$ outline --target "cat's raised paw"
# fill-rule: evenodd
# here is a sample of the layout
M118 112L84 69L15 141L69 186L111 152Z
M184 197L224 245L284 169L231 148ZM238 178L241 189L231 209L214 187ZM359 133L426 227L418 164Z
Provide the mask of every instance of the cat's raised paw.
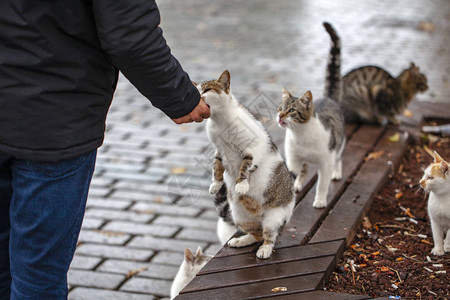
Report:
M266 259L270 257L272 253L273 247L269 245L264 245L260 246L256 254L257 257L261 259Z
M212 194L216 194L220 190L223 185L223 182L215 181L210 185L209 189L209 193Z
M313 207L316 208L323 208L327 206L327 201L323 199L315 199L313 203Z
M438 248L434 247L431 251L432 254L436 256L440 256L444 255L444 250L442 248Z
M247 181L242 181L238 183L237 183L235 187L235 191L240 195L243 195L247 193L249 189L249 185Z

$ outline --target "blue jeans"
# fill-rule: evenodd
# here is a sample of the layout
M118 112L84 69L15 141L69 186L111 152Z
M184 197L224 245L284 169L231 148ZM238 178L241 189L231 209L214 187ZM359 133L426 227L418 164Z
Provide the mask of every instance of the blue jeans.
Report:
M55 162L41 162L17 159L0 154L0 300L9 299L16 300L33 299L46 300L67 299L68 290L67 285L67 272L73 257L84 214L88 191L94 169L96 154L96 150L76 158Z

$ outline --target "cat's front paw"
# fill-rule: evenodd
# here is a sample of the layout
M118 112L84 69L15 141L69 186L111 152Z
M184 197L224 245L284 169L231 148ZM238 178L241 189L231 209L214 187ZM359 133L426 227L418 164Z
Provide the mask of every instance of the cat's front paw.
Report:
M316 208L323 208L327 206L327 200L325 199L321 199L316 197L313 203L313 207Z
M434 247L431 251L432 254L436 256L440 256L444 255L444 250L441 248Z
M244 247L254 243L257 241L251 234L246 234L246 235L239 237L230 239L227 244L228 244L229 247Z
M261 259L266 259L270 257L272 253L273 247L270 245L264 245L260 246L256 254L257 257Z
M210 185L209 189L209 193L212 194L216 194L220 190L223 185L223 181L219 182L220 181L215 181Z
M450 244L448 245L444 245L444 252L450 252Z
M243 195L247 193L249 189L249 185L248 181L244 180L236 184L235 189L236 193L240 195Z
M332 174L332 180L338 181L342 179L342 173L340 172L334 171Z
M295 181L294 184L294 192L300 192L303 186L301 182Z

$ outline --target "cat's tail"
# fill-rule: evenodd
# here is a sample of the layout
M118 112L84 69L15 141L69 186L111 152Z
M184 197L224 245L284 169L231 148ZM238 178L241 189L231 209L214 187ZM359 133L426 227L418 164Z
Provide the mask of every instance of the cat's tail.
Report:
M218 213L220 218L227 223L234 226L234 223L231 214L230 206L228 201L227 200L227 188L225 182L217 194L216 192L214 203L215 201L215 206L216 210Z
M331 40L331 46L329 54L327 69L326 74L326 82L324 94L324 98L330 98L336 101L340 102L340 98L342 93L341 73L340 68L341 70L341 44L340 39L333 27L328 22L324 22L323 25L330 36Z

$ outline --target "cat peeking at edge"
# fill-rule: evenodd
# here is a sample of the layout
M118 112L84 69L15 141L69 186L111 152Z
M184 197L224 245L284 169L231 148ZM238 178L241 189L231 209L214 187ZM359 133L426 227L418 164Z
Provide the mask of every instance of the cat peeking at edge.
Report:
M442 255L446 252L450 252L450 164L443 159L435 150L433 154L434 161L426 169L420 183L421 187L427 192L429 192L428 207L428 213L430 220L433 238L434 247L431 251L433 255Z
M314 101L310 91L305 92L302 97L294 97L287 90L283 88L282 104L279 106L277 120L280 127L286 128L285 147L287 165L290 171L296 175L294 186L295 191L300 191L308 171L308 162L318 166L318 178L313 207L318 208L326 207L328 190L331 179L340 180L342 176L342 156L346 141L344 127L344 116L338 103L341 92L340 59L340 41L334 29L327 23L323 24L331 38L332 46L330 50L327 71L325 94L325 98Z
M277 237L279 233L290 219L294 208L293 180L280 154L262 125L252 114L235 99L230 89L230 75L229 71L224 71L218 80L205 81L196 85L205 103L210 106L211 115L206 126L208 136L216 150L213 167L213 181L209 190L211 194L217 194L225 183L233 223L246 234L236 238L231 238L228 242L229 247L243 247L258 242L263 241L256 254L257 258L266 259L270 257Z

